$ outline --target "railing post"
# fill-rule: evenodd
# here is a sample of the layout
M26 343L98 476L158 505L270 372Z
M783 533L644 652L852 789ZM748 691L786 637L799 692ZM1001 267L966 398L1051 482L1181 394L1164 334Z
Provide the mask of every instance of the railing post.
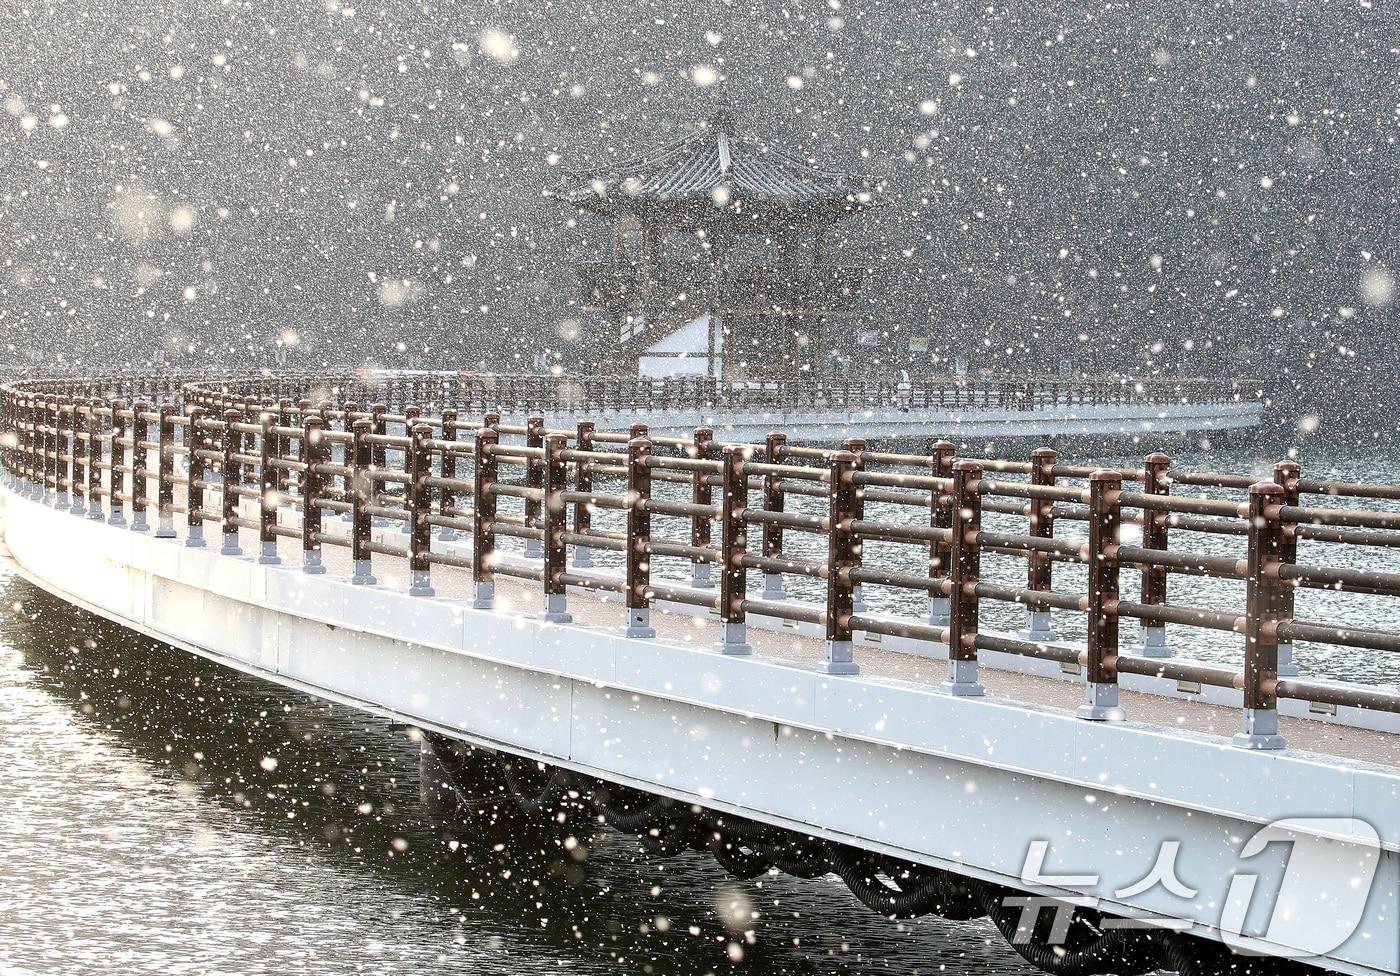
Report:
M561 456L567 445L567 434L553 433L546 436L544 444L545 457L543 486L544 494L542 529L544 566L543 577L545 593L543 619L555 623L567 623L573 619L567 610L567 589L563 578L567 564L567 546L564 536L568 528L568 509L563 496L568 486L567 468Z
M860 563L860 544L853 527L859 507L859 489L854 480L857 467L857 456L848 452L837 452L830 457L828 554L826 604L826 674L859 674L859 666L854 660L851 618L854 612L855 584L850 576Z
M746 614L744 609L747 581L743 558L746 554L744 511L747 506L747 476L744 469L745 454L740 446L728 445L723 448L722 457L720 531L720 592L719 596L720 640L713 646L716 651L729 655L747 655L753 652L746 639Z
M202 425L207 408L197 406L191 409L186 430L186 440L188 463L186 518L187 524L185 546L193 548L205 547L203 519L204 488L206 461L201 455L205 442L205 432Z
M1077 711L1079 718L1096 721L1121 720L1125 717L1119 705L1117 662L1119 651L1119 623L1117 609L1119 594L1119 569L1117 551L1119 546L1121 477L1118 471L1099 469L1089 477L1088 572L1086 671L1086 701Z
M326 570L322 560L320 536L322 531L322 511L320 498L323 476L314 469L321 463L323 419L319 414L303 414L300 459L303 466L300 488L302 499L302 530L303 572L314 575L324 574Z
M494 602L494 575L492 568L494 553L494 524L497 508L497 500L493 490L498 476L498 462L492 452L499 438L496 430L488 425L477 430L475 435L473 548L472 553L472 574L474 587L473 606L477 609L492 609Z
M240 498L239 491L242 481L242 465L237 456L243 440L240 432L236 432L234 426L242 420L241 410L231 408L224 411L223 452L223 472L221 489L223 542L220 551L220 555L241 556L242 552L239 542L239 514Z
M1274 482L1282 488L1283 494L1280 504L1287 506L1296 506L1300 505L1299 496L1300 467L1295 461L1285 461L1274 465ZM1282 525L1278 557L1281 564L1297 564L1297 525L1291 522ZM1283 677L1296 677L1299 673L1294 656L1294 645L1290 641L1278 643L1276 673ZM1275 590L1278 602L1276 610L1278 621L1291 621L1294 615L1295 593L1293 586L1280 583Z
M162 404L158 409L157 432L158 451L157 464L157 523L156 538L175 538L174 519L174 468L175 464L174 423L175 407L171 404Z
M387 435L387 426L384 416L389 411L385 403L374 403L370 409L372 426L371 431L377 438ZM377 471L387 469L387 447L383 442L371 444L371 467ZM385 493L379 482L370 482L370 500L372 505L382 506L384 501L381 496ZM387 522L383 516L374 516L371 521L375 525L383 525Z
M432 431L430 425L419 423L410 428L409 467L409 484L406 493L410 564L410 595L430 597L436 595L431 583L431 562L429 558L432 538L432 497L430 481L432 466L432 452L429 442Z
M648 506L651 494L651 476L647 463L652 447L651 441L644 436L634 437L628 442L626 532L626 637L653 638L656 632L650 623L650 568L651 516Z
M444 518L456 518L457 500L456 491L445 485L440 488L438 512ZM449 408L441 412L442 432L442 439L451 442L458 441L458 410ZM455 450L449 447L443 450L439 465L440 476L445 480L457 478L457 460ZM444 543L456 542L457 534L452 526L444 525L439 528L439 539Z
M979 622L979 601L976 589L980 577L981 483L982 469L976 461L959 461L952 466L953 498L949 579L951 585L948 630L949 678L940 688L949 695L973 697L983 695L985 690L979 682L976 644Z
M278 469L273 462L281 459L275 448L281 443L273 430L278 416L266 410L260 414L259 463L259 531L260 549L258 563L264 565L277 565L281 563L277 549L277 520L280 502L280 492L278 482Z
M692 474L692 503L707 507L713 506L713 494L709 472L698 470ZM709 548L711 541L711 517L707 515L693 515L691 521L691 546ZM696 459L705 460L713 451L713 429L704 426L695 428L691 451ZM692 586L698 588L711 588L711 563L695 558L692 562Z
M1040 593L1052 590L1053 562L1049 553L1032 550L1028 555L1027 588ZM1024 627L1017 635L1022 639L1035 642L1051 642L1057 639L1050 611L1027 608ZM1049 499L1033 498L1028 501L1029 519L1028 535L1035 538L1048 539L1053 538L1053 501ZM1052 486L1056 483L1053 470L1058 454L1054 449L1042 447L1032 451L1031 485Z
M89 401L89 428L87 472L88 478L88 518L95 520L103 520L103 514L101 496L102 425L102 419L98 412L102 405L100 400L94 398Z
M145 400L136 400L132 406L132 446L131 503L132 515L131 530L143 533L148 531L148 475L150 424L146 416L152 408Z
M761 525L761 550L764 557L778 559L782 557L783 533L781 525L766 522ZM784 497L781 480L777 475L765 474L763 480L763 507L766 512L784 512ZM763 600L780 601L786 598L782 573L764 571L762 596ZM769 432L765 444L765 460L770 464L779 464L785 452L787 435L780 432Z
M855 472L864 471L864 460L863 455L868 443L864 438L852 437L846 439L843 443L843 449L855 456ZM859 582L853 585L853 613L860 614L866 612L866 607L863 597L863 587ZM858 520L864 519L865 515L864 492L857 486L854 504L854 518Z
M348 458L351 471L350 484L350 533L352 564L351 583L355 585L374 585L376 580L372 573L372 556L369 546L372 536L372 522L368 509L374 497L372 474L372 452L366 437L372 432L373 422L368 418L360 418L352 421L352 440Z
M575 460L574 490L581 495L592 494L592 464L584 457ZM575 502L573 513L573 533L583 535L589 532L592 526L592 506L584 501ZM575 449L581 452L590 452L594 450L595 424L591 421L579 421L576 428ZM584 545L576 545L574 549L573 565L577 568L590 568L594 565L590 548Z
M539 415L531 415L527 420L526 446L531 449L542 450L544 443L544 418ZM529 457L525 461L525 484L527 488L538 491L543 488L543 463L539 458ZM528 527L541 529L541 516L542 502L534 498L527 498L524 502L524 522ZM523 554L526 558L542 558L544 554L541 541L534 539L526 539Z
M55 416L55 468L57 496L55 502L55 508L60 511L69 509L73 499L73 484L70 472L70 466L73 454L73 446L70 440L72 408L71 401L65 396L59 396L57 400L57 406Z
M291 402L287 399L278 400L275 424L281 428L287 428L291 426ZM280 459L289 459L291 454L289 449L290 438L283 433L275 436L274 456ZM282 468L275 472L275 491L280 495L286 495L289 483L289 470Z
M125 438L125 419L119 415L126 409L124 400L116 399L111 402L111 414L109 431L108 466L108 495L109 507L108 524L118 527L125 527L127 523L125 518L122 497L125 485L125 477L122 469L125 465L125 446L119 442Z
M1170 493L1170 459L1165 453L1155 452L1144 458L1144 473L1143 490L1145 494L1166 495ZM1141 569L1141 602L1146 605L1157 606L1166 604L1169 574L1166 566L1150 566ZM1142 510L1142 548L1167 551L1169 512ZM1139 656L1151 658L1167 658L1171 656L1165 623L1142 622L1140 626L1141 644L1135 651Z
M955 520L955 503L953 490L936 489L933 493L930 520L931 527L952 531ZM950 537L947 541L934 541L929 548L929 577L935 580L947 579L951 576L952 560L952 542ZM955 444L946 440L939 440L933 446L932 468L935 476L944 479L953 479ZM951 618L951 596L930 595L928 602L928 622L931 626L944 627L949 625Z
M1281 553L1284 545L1280 508L1286 495L1285 488L1273 482L1261 482L1249 487L1248 546L1246 569L1245 657L1243 679L1243 729L1234 738L1235 744L1243 748L1258 750L1279 750L1286 746L1279 732L1277 708L1278 650L1277 628L1284 584L1280 576Z
M87 481L86 470L88 419L86 413L86 406L79 398L75 397L70 400L71 411L69 417L72 473L70 480L70 489L71 501L69 507L70 513L81 518L86 516Z

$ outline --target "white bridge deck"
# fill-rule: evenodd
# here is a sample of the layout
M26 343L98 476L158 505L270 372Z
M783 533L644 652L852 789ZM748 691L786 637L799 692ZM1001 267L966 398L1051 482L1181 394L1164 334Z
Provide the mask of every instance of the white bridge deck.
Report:
M348 552L326 546L327 575L304 575L294 539L282 542L283 566L267 566L73 516L6 489L4 539L21 573L58 596L161 640L273 681L461 739L656 793L1023 889L1028 847L1048 840L1044 875L1098 873L1095 881L1042 881L1034 889L1058 897L1094 897L1105 911L1216 937L1240 928L1252 895L1231 883L1240 871L1260 875L1259 890L1278 890L1287 859L1268 853L1241 860L1244 845L1264 824L1307 817L1286 834L1296 848L1278 907L1289 923L1261 928L1254 948L1268 953L1321 952L1319 963L1342 972L1376 974L1400 971L1400 736L1346 725L1348 708L1329 723L1299 714L1281 721L1290 748L1275 753L1240 750L1226 738L1238 727L1238 709L1163 695L1147 683L1123 694L1128 723L1085 722L1073 715L1082 687L1053 677L999 669L995 654L984 658L985 699L956 698L938 692L944 667L886 644L857 650L862 674L831 677L812 665L824 656L821 642L771 620L750 628L754 657L725 657L710 651L714 624L658 604L655 640L621 637L622 608L597 596L570 593L571 624L539 620L540 592L501 579L496 610L471 609L468 572L438 566L431 599L403 591L401 563L385 556L374 563L380 586L351 586ZM1187 897L1159 885L1134 892L1167 841L1180 841L1175 875L1195 893ZM1345 932L1347 882L1371 867L1376 881L1360 895L1357 930ZM244 551L257 553L256 533L244 532Z

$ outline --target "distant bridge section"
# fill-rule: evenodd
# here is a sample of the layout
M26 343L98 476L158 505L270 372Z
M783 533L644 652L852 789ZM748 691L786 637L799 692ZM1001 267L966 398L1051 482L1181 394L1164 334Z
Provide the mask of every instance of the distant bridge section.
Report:
M1245 382L1197 379L1037 379L951 378L892 381L796 380L737 382L692 375L663 378L560 376L363 370L329 381L324 375L309 377L301 392L316 400L323 394L368 405L379 401L396 414L413 405L425 410L450 408L471 416L494 410L510 415L540 414L552 425L569 425L587 419L603 430L623 430L641 416L653 431L678 435L706 425L735 440L760 440L775 429L795 439L835 444L856 431L868 439L1033 438L1082 435L1159 437L1256 428L1263 419L1262 390ZM272 387L257 384L248 392L264 396ZM230 394L247 386L228 386Z

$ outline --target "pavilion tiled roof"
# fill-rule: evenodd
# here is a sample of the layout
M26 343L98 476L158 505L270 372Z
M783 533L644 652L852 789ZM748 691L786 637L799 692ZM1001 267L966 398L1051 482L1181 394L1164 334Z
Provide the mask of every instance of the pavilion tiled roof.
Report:
M793 204L840 203L855 205L871 202L871 194L865 180L842 173L827 171L767 146L737 139L727 125L712 125L706 129L658 148L649 154L596 169L569 173L555 192L564 201L580 205L677 202L708 200L718 205L738 201Z

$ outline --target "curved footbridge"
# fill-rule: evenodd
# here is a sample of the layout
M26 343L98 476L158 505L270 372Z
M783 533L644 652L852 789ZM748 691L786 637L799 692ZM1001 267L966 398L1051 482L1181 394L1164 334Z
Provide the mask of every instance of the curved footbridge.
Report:
M1279 584L1285 577L1330 580L1332 590L1361 587L1348 572L1298 564L1282 528L1365 534L1328 545L1379 544L1400 522L1391 512L1282 504L1312 491L1387 500L1391 488L1305 482L1253 484L1243 502L1122 490L1124 479L1191 481L1158 454L1135 472L1032 465L1025 480L975 481L991 461L958 461L953 476L873 473L886 456L819 451L809 465L799 453L732 445L648 463L665 445L635 435L621 451L548 433L540 454L486 421L454 448L409 415L407 436L372 433L377 419L345 406L347 437L330 437L334 418L319 408L284 425L272 410L251 424L232 408L212 420L211 391L165 391L157 384L125 394L9 388L5 402L4 542L19 572L57 596L140 632L254 675L422 728L435 740L540 764L548 782L572 782L625 828L710 849L732 870L836 871L862 900L887 914L988 915L1019 952L1048 972L1226 972L1235 946L1237 972L1290 972L1301 965L1368 975L1400 970L1400 696L1380 688L1294 677L1279 639L1328 639L1293 616ZM1245 580L1249 605L1229 621L1120 595L1119 565L1176 566ZM978 583L977 559L1022 549L1083 555L1088 593L1071 601L1048 584L1047 562L1031 560L1027 588ZM1247 547L1244 559L1176 558L1149 518L1139 547L1123 541L1133 511L1175 513L1172 532L1209 522ZM1167 651L1165 625L1211 625L1245 635L1243 668L1206 666ZM867 611L861 589L906 583L929 595L918 615ZM822 544L820 560L779 538L777 556L747 542L741 526L812 530ZM1025 632L978 631L979 607L1009 593L1028 607ZM877 540L896 545L902 524L923 576L895 568L871 577ZM718 542L666 543L662 521L718 522ZM1090 614L1088 644L1056 639L1049 610ZM1386 634L1356 628L1328 632L1336 643L1386 648ZM574 504L623 517L619 531L571 520ZM1118 647L1118 617L1145 619L1141 649ZM885 508L922 494L922 521L895 522ZM989 531L982 517L1034 518L1026 534ZM650 562L681 555L690 579L651 575ZM618 816L618 796L651 798L653 815ZM1038 513L1087 528L1087 538L1045 531ZM785 509L765 482L779 468L792 494ZM1385 597L1400 580L1371 571L1368 593ZM744 569L764 569L764 593L748 593ZM622 494L598 487L622 467ZM999 514L996 497L1031 508ZM1230 475L1197 478L1230 489ZM820 581L799 595L796 579Z

